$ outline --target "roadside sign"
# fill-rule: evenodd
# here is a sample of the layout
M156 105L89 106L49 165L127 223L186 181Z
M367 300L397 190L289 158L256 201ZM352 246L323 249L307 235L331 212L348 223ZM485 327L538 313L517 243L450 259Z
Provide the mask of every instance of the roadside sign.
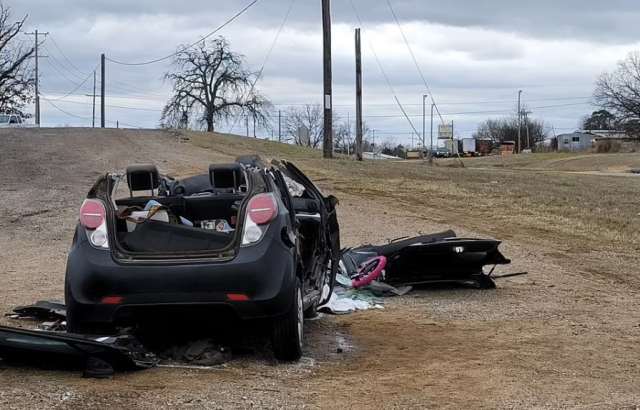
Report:
M303 124L302 126L298 128L297 135L301 145L304 146L309 146L309 129Z
M439 126L438 124L438 139L445 139L449 140L453 138L452 127L452 125L448 124L444 125L440 124Z

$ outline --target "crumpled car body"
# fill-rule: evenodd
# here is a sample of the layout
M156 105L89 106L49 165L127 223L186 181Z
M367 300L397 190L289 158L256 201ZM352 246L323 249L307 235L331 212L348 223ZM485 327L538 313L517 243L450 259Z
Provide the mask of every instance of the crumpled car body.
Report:
M490 289L496 286L489 273L484 272L485 266L510 264L510 260L504 257L498 248L502 241L491 239L478 239L458 238L454 231L449 231L399 240L383 245L370 245L342 250L341 265L346 274L353 275L361 264L375 257L384 256L386 260L383 276L377 280L393 286L416 285L435 283L458 283L473 282L483 289Z
M137 165L128 167L125 175L107 174L98 179L82 205L75 235L68 258L65 282L65 296L68 331L81 334L113 334L113 328L136 325L159 318L169 321L201 316L204 322L258 320L272 323L272 343L276 358L295 361L301 357L303 339L302 320L330 297L340 255L339 234L336 211L337 199L326 195L299 169L287 161L273 162L266 167L257 156L239 157L234 163L210 164L209 173L179 180L159 173L156 165ZM127 184L124 198L118 190L120 181Z

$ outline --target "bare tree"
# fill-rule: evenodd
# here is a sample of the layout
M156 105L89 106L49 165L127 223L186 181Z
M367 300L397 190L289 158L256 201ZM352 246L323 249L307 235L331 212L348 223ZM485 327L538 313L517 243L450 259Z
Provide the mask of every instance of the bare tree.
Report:
M182 45L173 60L173 70L165 74L165 80L172 83L174 94L163 110L161 121L164 126L188 128L201 128L212 133L217 125L230 122L239 115L248 113L254 119L261 129L268 127L270 114L273 108L271 102L258 91L252 88L257 74L244 68L244 56L231 50L226 38L220 37L208 42L204 40L195 48L187 48Z
M398 145L397 139L395 137L391 136L386 136L379 145L379 148L384 151L393 151Z
M346 116L348 117L338 124L336 128L334 142L335 147L340 150L347 153L351 153L355 151L356 129L356 122L354 117ZM363 146L365 146L369 140L370 128L367 123L363 121L362 125L363 139Z
M516 108L516 114L509 116L505 116L497 118L490 118L478 125L477 131L472 134L472 138L481 139L489 139L499 144L505 141L512 141L517 142L518 138L518 131L519 123ZM549 137L551 128L547 122L540 118L536 119L529 116L531 112L522 104L521 111L521 146L526 147L530 141L532 148L538 143L542 142Z
M13 14L10 7L3 5L0 1L0 112L20 115L25 118L33 117L30 113L26 113L25 109L34 99L34 88L35 84L34 71L29 63L29 59L35 52L35 46L26 46L16 38L21 32L27 16L18 21L13 21Z
M636 138L640 138L640 54L637 50L629 53L626 59L618 62L616 70L611 73L606 72L600 75L596 81L596 86L593 97L595 105L609 112L617 119L619 124L617 127L623 129Z
M314 148L318 148L322 146L324 125L324 108L320 103L308 104L300 106L289 106L283 114L283 131L286 140L291 141L295 144ZM337 125L341 119L339 115L334 111L332 115L334 134L338 134L339 130ZM308 140L302 140L298 132L303 125L309 130L309 136ZM337 146L335 140L333 146Z

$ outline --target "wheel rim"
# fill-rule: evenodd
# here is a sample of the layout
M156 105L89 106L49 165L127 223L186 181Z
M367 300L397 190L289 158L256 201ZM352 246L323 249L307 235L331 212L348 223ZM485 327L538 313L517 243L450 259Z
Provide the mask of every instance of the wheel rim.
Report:
M303 332L304 318L304 311L302 298L302 294L300 289L298 289L297 294L297 308L298 324L297 322L298 328L297 328L299 339L299 343L301 347L302 345Z

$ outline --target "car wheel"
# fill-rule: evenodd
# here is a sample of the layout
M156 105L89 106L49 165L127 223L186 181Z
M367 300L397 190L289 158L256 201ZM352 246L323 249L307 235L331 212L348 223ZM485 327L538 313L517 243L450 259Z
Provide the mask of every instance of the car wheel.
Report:
M288 312L283 315L276 318L273 327L272 342L274 355L278 360L287 361L298 361L302 356L302 350L304 331L304 308L303 303L302 288L300 280L296 277L295 288L293 293L291 306Z

